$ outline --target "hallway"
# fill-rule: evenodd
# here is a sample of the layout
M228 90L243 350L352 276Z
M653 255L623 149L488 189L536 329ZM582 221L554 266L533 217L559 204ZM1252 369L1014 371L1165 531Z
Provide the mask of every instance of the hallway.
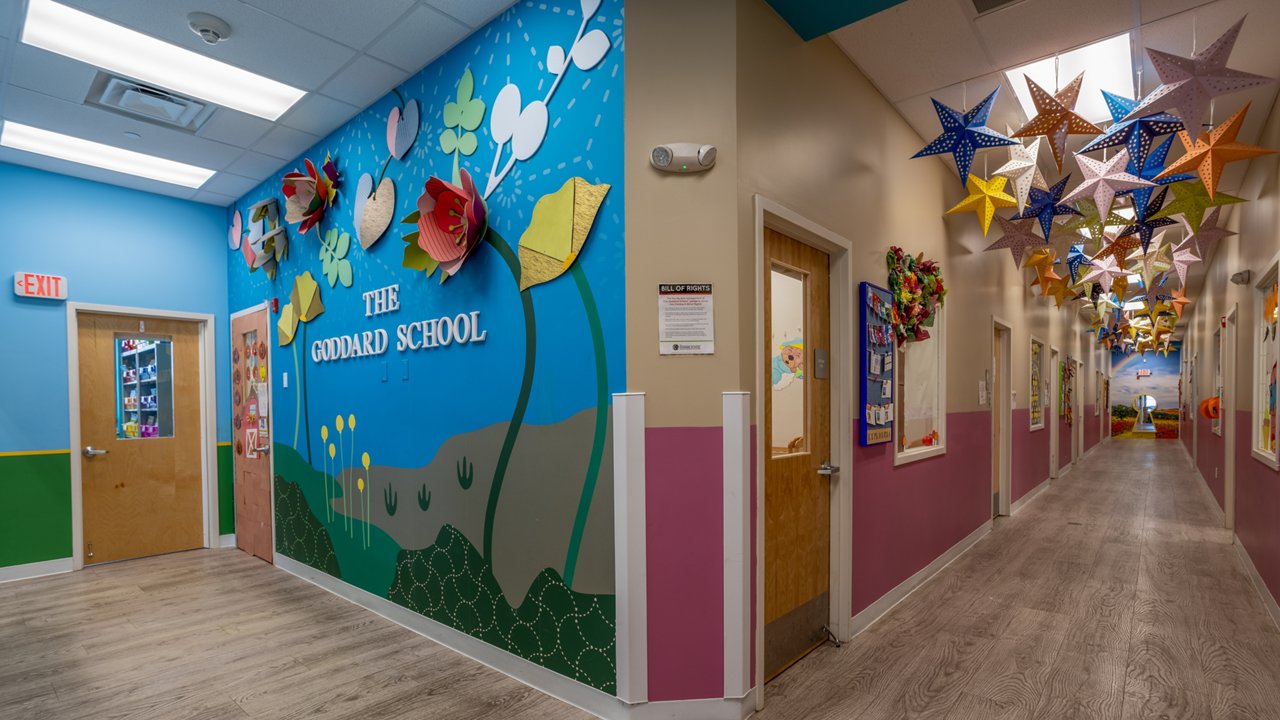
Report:
M1183 719L1187 720L1268 719L1280 717L1280 635L1242 569L1209 495L1177 442L1130 440L1106 442L1013 518L1000 519L994 532L844 648L822 647L767 687L768 707L759 720L937 718L952 720Z

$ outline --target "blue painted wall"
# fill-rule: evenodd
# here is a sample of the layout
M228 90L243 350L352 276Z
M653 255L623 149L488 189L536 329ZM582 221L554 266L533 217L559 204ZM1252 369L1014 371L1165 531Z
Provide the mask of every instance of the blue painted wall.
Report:
M6 378L3 409L0 413L0 452L63 449L69 446L67 328L65 302L19 299L10 289L14 272L36 272L67 276L70 301L215 314L216 320L218 374L222 378L227 373L228 332L225 210L209 206L8 164L0 162L0 216L5 224L0 244L0 276L7 287L0 294L0 323L7 346L0 356L0 377ZM226 397L218 397L218 440L229 440L229 403Z

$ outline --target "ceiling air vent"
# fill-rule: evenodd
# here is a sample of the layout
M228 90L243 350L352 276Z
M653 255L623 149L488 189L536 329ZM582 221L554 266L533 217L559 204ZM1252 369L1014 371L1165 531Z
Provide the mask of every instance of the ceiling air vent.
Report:
M196 100L120 77L100 72L95 80L85 103L137 119L194 133L212 113L215 107Z

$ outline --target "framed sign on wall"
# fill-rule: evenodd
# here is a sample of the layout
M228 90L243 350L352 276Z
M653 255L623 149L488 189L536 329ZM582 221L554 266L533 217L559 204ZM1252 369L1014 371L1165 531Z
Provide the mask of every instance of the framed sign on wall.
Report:
M894 397L894 369L895 343L892 323L893 299L889 291L864 281L860 284L861 350L861 396L864 407L863 421L860 425L860 444L864 446L891 442L893 438Z

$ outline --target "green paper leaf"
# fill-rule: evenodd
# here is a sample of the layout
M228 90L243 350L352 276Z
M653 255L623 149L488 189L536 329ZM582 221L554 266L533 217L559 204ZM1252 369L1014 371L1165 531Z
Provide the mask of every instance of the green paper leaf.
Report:
M420 212L417 210L415 210L401 220L401 224L415 224L419 221L420 217Z
M402 266L411 269L425 272L428 277L432 275L438 266L437 262L417 244L417 232L404 236L406 243Z
M458 127L461 123L462 110L459 103L449 102L445 104L443 112L443 122L447 128L451 128Z
M406 242L412 243L416 245L420 235L420 231L414 231L403 236L403 240Z
M323 270L326 280L331 288L335 287L338 275L337 264L336 262L334 263L327 263Z
M337 265L339 279L343 286L349 288L352 286L353 278L353 270L350 261L343 259Z
M461 154L469 156L473 154L477 149L478 143L476 136L473 132L465 132L456 145L457 149ZM453 131L445 131L450 133Z
M460 123L461 128L467 131L475 131L480 125L483 119L486 108L485 103L479 99L475 99L461 105L460 118Z
M349 233L343 232L338 238L335 253L336 257L343 258L348 254L350 247L351 237Z
M458 84L457 91L458 104L464 104L472 99L474 91L474 80L472 72L468 66L465 70Z
M452 154L458 149L459 141L457 133L452 129L446 129L440 134L439 141L439 145L442 152L446 154Z

